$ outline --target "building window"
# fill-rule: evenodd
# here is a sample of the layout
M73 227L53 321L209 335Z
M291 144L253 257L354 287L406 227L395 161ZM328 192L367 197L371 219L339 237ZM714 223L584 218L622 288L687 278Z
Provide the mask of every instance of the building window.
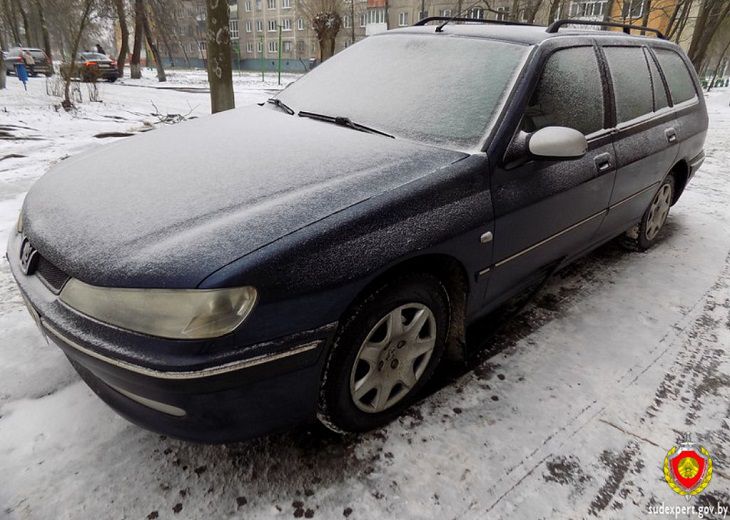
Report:
M497 9L496 20L499 21L504 21L508 20L509 16L510 8L508 7L498 7Z
M245 31L249 33L252 32L252 24L251 20L246 20L245 25Z
M291 0L282 0L282 7L283 9L287 9L291 8Z
M575 1L570 3L569 12L571 17L580 18L591 18L598 17L603 18L606 12L607 6L607 0L596 0L592 1ZM639 14L631 16L640 17L643 3L641 0L626 0L623 6L624 17L628 16L628 12L633 12L637 10Z
M238 21L237 19L235 20L229 20L229 26L230 38L233 39L239 39L239 32Z
M300 30L304 30L304 22L303 18L299 18L297 21L297 29Z
M282 48L283 52L288 53L290 53L292 49L292 42L290 41L283 41L282 44Z
M268 30L269 32L273 32L277 31L277 25L276 20L269 20L268 23Z
M247 54L248 53L253 53L253 43L251 42L247 42L246 47Z
M207 48L207 42L205 41L199 41L198 44L198 48L200 52L206 52Z
M365 27L367 22L367 17L366 13L362 13L361 15L360 13L360 27Z
M350 28L352 25L351 19L349 15L345 15L343 18L343 24L345 28Z
M257 44L257 51L258 53L262 53L263 51L263 43L262 41L258 41Z
M428 11L420 11L418 14L418 19L421 20L428 17Z
M474 19L484 19L485 10L482 8L476 8L469 10L467 13L467 17Z
M439 16L444 17L450 17L452 16L451 12L452 13L451 9L443 9L439 11Z
M251 0L246 0L244 3L244 9L246 12L250 12L251 10Z
M262 0L256 0L256 10L261 10L262 8Z
M368 9L367 13L368 17L367 22L370 24L381 23L385 23L385 8L376 8L374 9Z
M276 0L267 0L267 8L270 9L276 9Z
M285 31L291 31L292 29L291 23L291 19L289 18L283 18L282 21L282 30Z
M305 42L302 40L298 40L297 43L297 51L300 53L304 53L305 49Z
M623 4L622 11L622 18L640 18L643 14L643 0L625 0Z
M407 26L408 24L408 13L406 12L400 12L399 15L399 26Z
M263 32L263 21L261 20L256 20L256 31L259 32Z
M268 42L268 52L270 53L274 53L278 52L278 42L274 40Z

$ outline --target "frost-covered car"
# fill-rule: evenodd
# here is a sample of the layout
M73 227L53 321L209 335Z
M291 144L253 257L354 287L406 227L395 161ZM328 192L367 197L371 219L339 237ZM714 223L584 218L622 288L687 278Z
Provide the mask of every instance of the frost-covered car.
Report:
M668 213L701 163L708 118L696 77L682 49L666 40L605 31L476 24L458 25L439 20L439 26L425 24L372 36L333 57L265 103L150 132L60 162L30 189L7 251L11 269L30 310L45 335L63 350L89 386L119 413L140 425L181 438L214 442L250 437L318 418L338 431L364 431L387 423L414 401L448 349L462 349L466 326L541 279L608 240L628 232L637 247L646 249L657 240ZM99 160L117 165L113 170L98 169Z

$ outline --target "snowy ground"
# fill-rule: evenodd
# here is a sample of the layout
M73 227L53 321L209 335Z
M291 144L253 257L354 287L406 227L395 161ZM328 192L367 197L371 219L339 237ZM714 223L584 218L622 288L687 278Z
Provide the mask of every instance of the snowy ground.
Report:
M57 348L46 345L25 310L3 258L0 269L0 517L19 518L407 518L645 518L650 505L730 506L730 163L730 90L717 90L708 97L711 120L706 163L671 214L661 243L647 254L628 253L611 243L557 276L525 311L486 343L490 346L469 369L459 372L388 428L356 437L340 437L316 428L225 446L202 446L176 441L143 430L118 417L81 382ZM135 131L158 121L150 112L170 113L204 115L209 110L208 96L185 87L201 87L194 74L181 74L168 84L188 91L157 89L154 81L103 86L101 103L84 103L74 116L52 109L57 100L45 96L44 79L33 79L27 96L10 77L10 90L0 92L0 130L33 140L0 140L0 242L4 243L27 189L52 163L65 156L113 140L93 138L96 133ZM666 452L686 432L702 443L714 458L715 476L705 492L688 502L673 493L663 480L661 465ZM261 85L260 76L246 75L235 80L238 106L266 99L276 80ZM472 347L484 343L477 327Z

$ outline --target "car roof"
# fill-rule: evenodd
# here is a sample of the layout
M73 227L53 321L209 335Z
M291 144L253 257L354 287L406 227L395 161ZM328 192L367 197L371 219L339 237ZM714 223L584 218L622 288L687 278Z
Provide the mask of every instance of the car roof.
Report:
M503 25L492 23L471 23L459 24L451 22L444 26L440 33L435 33L435 29L438 25L411 26L388 31L387 34L400 33L427 34L431 33L493 39L528 45L536 45L548 39L570 36L591 38L596 36L617 38L644 43L648 41L666 41L651 37L632 35L628 35L620 31L613 31L565 28L553 33L547 32L547 27L531 25Z

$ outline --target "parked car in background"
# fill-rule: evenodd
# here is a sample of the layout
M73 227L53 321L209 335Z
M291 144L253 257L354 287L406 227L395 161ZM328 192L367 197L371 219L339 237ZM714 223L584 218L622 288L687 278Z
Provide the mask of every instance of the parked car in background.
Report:
M267 102L147 133L60 162L29 190L7 250L11 270L41 332L61 348L93 391L125 417L154 430L185 439L219 442L259 435L317 418L336 431L363 431L384 425L414 402L448 350L464 346L466 326L612 238L624 235L633 248L644 250L659 242L668 213L703 162L708 116L698 80L683 49L665 39L565 27L567 20L546 27L505 25L471 18L464 26L444 17L366 38L324 62Z
M54 73L50 59L42 49L27 47L16 47L8 50L5 55L5 62L6 72L10 74L15 74L15 66L23 61L22 56L23 52L28 52L32 57L34 62L32 66L27 67L29 75L34 77L40 74L44 74L49 77Z
M103 54L95 52L83 52L78 54L75 63L75 68L72 76L86 82L102 80L113 82L119 77L119 73L117 69L117 61ZM64 62L61 66L61 73L65 78L70 73L71 67L69 63Z

